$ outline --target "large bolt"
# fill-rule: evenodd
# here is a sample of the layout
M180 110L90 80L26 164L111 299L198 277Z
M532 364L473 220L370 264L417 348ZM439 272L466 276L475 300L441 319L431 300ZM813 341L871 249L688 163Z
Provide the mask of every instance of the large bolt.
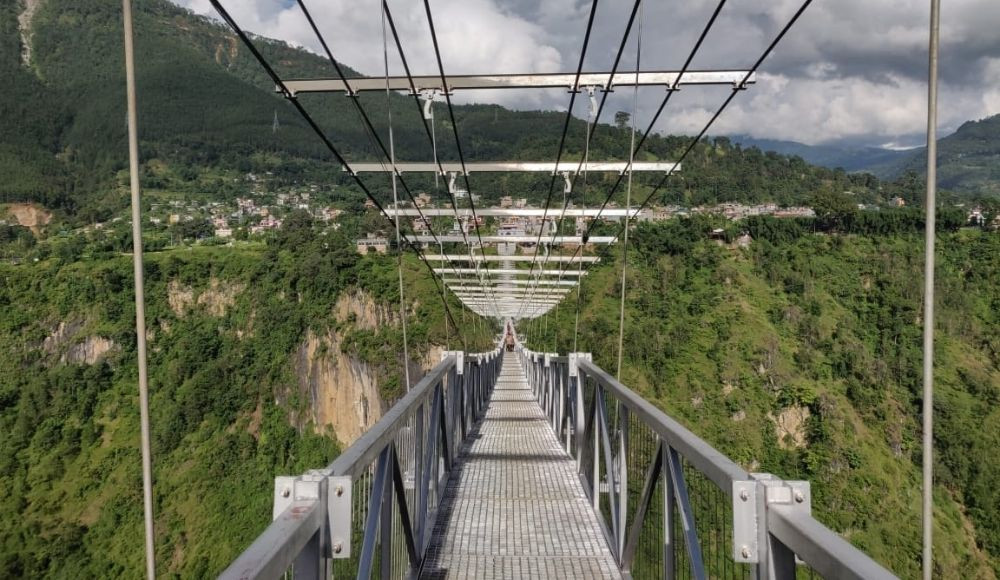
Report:
M740 491L739 496L742 501L747 501L749 497L748 491L744 488L743 487Z
M336 543L333 547L333 552L337 554L338 554L342 552L343 548L341 543Z
M796 490L794 494L794 498L797 503L803 503L804 501L804 496L801 490Z
M751 553L751 552L748 546L742 546L741 549L741 556L744 558L749 558Z
M335 490L335 492L337 497L341 497L344 493L344 489L342 485L338 485Z
M281 496L284 498L288 498L289 497L291 493L291 489L289 487L285 487L281 492Z

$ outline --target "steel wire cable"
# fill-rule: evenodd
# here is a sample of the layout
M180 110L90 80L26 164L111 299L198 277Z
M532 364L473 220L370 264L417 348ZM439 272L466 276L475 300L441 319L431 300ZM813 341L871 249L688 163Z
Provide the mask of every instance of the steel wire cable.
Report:
M290 102L302 118L319 138L338 162L345 167L357 185L385 218L392 223L392 219L364 182L350 169L350 165L308 112L295 96L291 93L281 78L245 32L222 5L219 0L209 0L213 7L244 44L279 89L284 97ZM447 316L455 324L444 290L439 283L432 267L418 246L403 233L402 240L410 247L432 275L432 279L437 289ZM463 348L467 348L466 340L462 336Z
M812 0L805 0L791 18L762 53L740 82L735 85L726 99L694 138L690 140L687 146L682 154L651 192L636 209L635 213L637 217L659 191L671 176L673 172L698 144L707 132L731 103L739 92L745 89L746 82L754 74L812 2ZM621 234L622 228L627 227L632 219L627 217L615 236L616 240ZM636 149L640 148L645 139L652 130L652 122L640 142L636 145ZM608 254L611 244L608 244L601 252L604 258ZM662 111L664 105L669 99L671 92L660 106L657 115ZM722 0L713 17L713 22L725 0ZM605 206L610 199L610 195L605 200ZM693 58L693 51L687 62Z
M350 98L365 130L366 136L373 148L381 151L383 156L390 159L390 154L375 128L369 116L360 102L358 95L351 89L350 82L344 73L339 62L333 55L324 36L315 21L310 11L305 4L304 0L296 0L300 9L317 39L320 43L329 61L340 79L345 85L347 94ZM392 171L392 178L398 177L406 193L435 242L441 243L430 222L418 206L411 190L405 180L393 164ZM388 172L388 169L380 157L377 162L382 166L384 172ZM457 269L457 265L449 259L449 265ZM383 11L388 9L383 1Z
M611 93L611 80L617 71L642 0L636 0L633 6L614 60L609 77L608 84L604 87L600 103L595 112L591 110L586 128L585 147L584 157L578 167L570 183L569 191L576 192L576 182L580 175L582 168L584 188L579 198L584 206L588 179L589 148L609 94ZM553 242L557 232L561 231L569 201L565 198L556 230L552 237ZM548 261L548 254L542 265L542 268ZM533 299L534 289L532 289L532 296L528 300ZM560 271L560 280L564 272Z
M674 169L681 163L700 141L733 100L738 93L745 89L745 85L751 76L755 73L809 6L813 0L805 0L777 35L761 54L740 82L734 86L729 95L709 120L699 132L689 143L683 153L651 192L637 208L635 213L637 217L672 175ZM686 70L719 13L726 0L721 0L682 70ZM653 120L635 148L637 152L651 131L656 119L662 111L674 91L670 91L661 103ZM631 218L626 216L614 239L621 236L623 229L629 226ZM599 257L604 260L607 256L613 244L608 244L602 250ZM582 242L573 255L574 257L580 252L584 245ZM576 317L579 318L580 305L578 300ZM674 85L679 82L682 75L678 75ZM610 198L610 194L602 206L602 210ZM589 226L584 238L589 237ZM596 216L590 226L597 222Z
M579 91L579 82L593 27L598 0L593 0L592 3L573 86L571 90L571 96L565 119L556 159L555 166L549 186L549 190L544 207L542 224L550 206L555 184L559 164L561 160L576 98ZM543 230L540 226L530 267L534 268L537 260ZM517 314L520 314L520 307ZM522 308L524 303L522 299Z
M402 64L410 86L412 95L426 134L431 142L434 154L434 163L438 168L438 172L435 176L435 187L438 187L438 174L444 175L444 169L438 158L436 132L434 127L433 104L429 106L432 116L432 121L429 125L420 102L418 92L401 42L401 38L396 28L387 0L382 0L382 6L392 34ZM473 256L472 247L469 243L467 233L464 228L459 227L462 236L471 261L475 263ZM449 187L448 192L456 220L461 225L461 220L457 211L457 202L453 191ZM478 220L475 220L475 214L473 208L474 222L478 236ZM492 277L487 267L487 280L492 283ZM464 274L459 272L459 279L464 281ZM496 306L495 293L490 292ZM472 203L470 190L470 203ZM450 259L449 262L454 266Z
M644 145L660 116L675 92L679 90L680 81L688 70L695 56L696 56L710 31L713 27L727 0L720 0L693 47L680 70L673 84L667 91L656 112L644 132L642 137L633 149L633 155ZM583 238L588 238L592 227L596 222L623 181L624 171L615 183L602 203L598 213L592 221ZM667 175L679 166L676 162ZM745 84L746 78L741 84Z
M584 156L577 168L569 187L571 192L575 191L576 182L582 172L583 176L583 190L580 195L581 205L585 210L588 179L589 150L599 120L611 89L611 80L617 71L639 9L641 4L641 0L637 0L634 4L620 42L609 77L608 83L603 90L601 100L596 112L592 109L587 121L584 149ZM561 231L569 201L564 197L564 203L555 232ZM580 301L580 287L582 283L582 258L578 270L576 300ZM578 316L574 324L574 352L578 341ZM560 268L559 279L560 281L572 260ZM533 300L538 279L532 288L528 301ZM547 264L549 255L547 254L542 264L542 269ZM555 236L554 231L550 245L554 242ZM586 223L585 215L582 223Z
M631 122L630 155L628 163L629 167L626 200L625 224L628 223L630 213L633 176L632 168L634 160L635 151L636 119L638 112L638 78L640 69L642 38L642 17L640 16L637 38L636 57L636 83L633 93L633 109ZM621 372L623 356L624 317L625 309L627 260L628 240L628 227L624 228L622 259L622 272L621 276L619 326L616 379L621 381Z
M385 8L383 2L382 15L381 21L385 78L385 89L389 144L390 162L392 166L391 181L395 214L395 226L397 245L401 243L400 220L397 181L398 171L396 165L391 96L389 81L388 46L387 42ZM400 250L397 254L398 285L400 294L400 316L404 351L403 355L404 374L406 382L406 390L408 393L411 387L409 367L409 355L407 325L407 312L403 274L403 254Z
M472 218L480 248L483 248L483 244L467 169L464 155L460 140L450 92L448 88L444 67L429 0L423 0L430 31L439 73L448 110L453 134L465 184L469 199ZM498 318L502 315L497 301L495 293L491 290L490 295L494 304L495 313ZM484 259L483 264L488 279L492 280L487 262Z

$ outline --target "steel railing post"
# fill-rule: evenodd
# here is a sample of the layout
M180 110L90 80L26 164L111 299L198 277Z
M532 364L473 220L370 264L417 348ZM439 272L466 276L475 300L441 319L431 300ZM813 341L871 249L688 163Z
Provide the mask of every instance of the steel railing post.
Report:
M393 535L393 520L394 502L392 480L392 465L395 460L394 444L390 443L385 451L386 459L386 475L383 487L380 491L382 495L381 504L379 529L380 533L379 545L380 557L380 575L383 580L388 580L392 575Z
M674 513L675 505L673 483L668 465L669 457L667 444L662 444L660 448L661 460L663 467L661 471L663 496L663 527L664 549L663 560L664 564L663 577L668 580L673 580L676 576L676 540L674 530Z
M421 484L423 480L424 464L424 443L426 435L425 430L425 405L421 404L417 408L415 417L414 474L414 504L413 508L414 530L418 550L422 550L423 545L424 520L426 496L421 493Z

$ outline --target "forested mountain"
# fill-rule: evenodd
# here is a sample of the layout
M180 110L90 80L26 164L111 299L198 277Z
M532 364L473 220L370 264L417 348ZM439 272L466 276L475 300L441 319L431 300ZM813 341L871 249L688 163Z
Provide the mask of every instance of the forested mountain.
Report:
M976 121L969 121L961 125L956 132L938 141L938 170L940 187L964 193L995 198L1000 197L1000 114ZM892 174L899 175L909 171L926 172L926 149L921 148L894 165Z
M1000 198L1000 114L964 123L954 133L938 139L938 170L939 186L942 190L953 192L957 199ZM810 146L794 142L751 138L746 136L733 136L732 140L745 146L751 146L785 155L799 156L810 163L832 168L840 167L848 171L868 172L886 180L896 180L908 174L924 174L926 170L926 148L922 147L901 151L870 147L827 145Z
M340 235L321 235L305 220L288 220L279 235L266 246L186 248L146 255L151 418L158 562L163 574L193 579L217 575L270 521L274 476L326 466L342 447L372 423L404 389L401 333L394 256L358 257L352 242ZM90 247L83 256L67 253L60 240L47 259L25 266L0 265L0 484L7 491L0 500L0 577L140 578L143 569L142 512L131 257ZM458 343L454 324L446 330L442 302L424 266L408 258L405 268L413 378L438 361L445 347L482 351L491 347L493 329L462 314L454 297L448 300L467 344Z
M883 177L888 175L887 171L901 159L910 157L911 151L888 149L879 147L844 144L828 144L808 145L793 141L755 138L747 135L734 135L729 138L745 147L756 147L764 151L770 151L789 156L799 156L809 163L833 169L842 168L847 171L864 171Z
M26 4L22 0L3 4L0 20L5 31L0 61L14 83L0 92L0 114L14 121L0 128L0 201L38 201L82 223L104 220L123 206L123 199L116 187L115 175L126 167L123 61L119 4L111 0L39 0L21 30L31 47L30 61L25 62L17 18ZM270 171L287 180L348 183L325 149L289 105L275 93L273 85L237 38L218 24L160 0L138 3L136 21L141 145L146 188L183 187L213 193L220 191L218 175ZM816 189L852 190L869 201L898 194L882 190L877 180L811 166L798 159L736 147L724 139L703 144L687 160L682 178L673 181L656 201L698 204L717 201L775 201L787 204L803 203ZM490 105L458 106L456 112L464 152L468 160L549 159L555 155L565 115L555 112L517 112ZM349 100L339 95L307 95L300 98L348 160L373 160L379 157ZM397 152L402 160L431 160L430 143L411 97L392 95ZM262 51L283 77L335 77L327 60L278 42L257 38ZM473 190L492 200L507 192L542 202L550 189L547 177L506 175L494 180L473 179ZM604 124L594 136L592 159L627 159L628 132ZM667 160L680 155L688 138L653 136L640 157ZM437 110L440 159L458 159L444 107ZM385 140L386 95L366 95L360 100ZM584 120L573 120L564 159L583 157ZM592 179L588 203L602 201L612 175ZM432 180L408 177L415 187L432 189ZM151 168L159 163L168 169L155 177ZM637 176L640 184L655 177ZM214 171L212 179L197 177ZM277 116L280 129L272 130Z
M920 576L920 513L921 299L922 241L918 222L891 219L897 226L873 228L862 234L813 233L818 224L766 218L733 224L702 217L639 225L629 253L622 380L747 468L811 482L816 516L904 578ZM995 456L1000 440L1000 266L1000 235L943 225L938 252L935 427L935 576L943 578L994 578L1000 570L1000 468ZM582 286L579 343L605 369L616 368L621 265L620 249L593 270ZM576 300L572 294L546 322L524 327L534 349L563 352L573 349ZM711 239L712 229L727 228L730 239L749 231L754 240L748 248Z

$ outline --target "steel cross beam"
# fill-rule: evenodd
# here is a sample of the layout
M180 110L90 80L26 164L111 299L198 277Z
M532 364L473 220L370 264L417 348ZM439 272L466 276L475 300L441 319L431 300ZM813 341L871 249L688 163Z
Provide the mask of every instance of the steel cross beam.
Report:
M413 173L417 172L428 173L451 173L510 172L541 172L550 174L559 173L575 174L582 171L597 172L614 172L623 173L628 167L628 161L592 162L583 163L576 161L546 162L500 161L498 162L469 162L464 164L453 162L398 162L394 167L400 173ZM662 172L677 171L681 169L680 164L669 161L657 161L655 162L634 162L631 167L631 172ZM392 172L393 166L377 162L373 163L359 162L344 168L353 174L374 172L381 173Z
M562 271L558 269L554 270L522 269L500 269L494 268L489 271L491 275L543 276L582 276L587 275L587 271L573 270ZM480 270L473 268L433 268L434 274L478 274Z
M540 217L544 218L563 217L569 218L584 217L621 218L627 215L633 219L641 213L636 209L629 210L618 208L607 208L602 211L598 209L568 208L564 211L557 208L546 210L542 208L477 208L475 215L479 217ZM472 212L470 208L449 209L445 208L402 208L398 209L390 208L385 208L386 213L391 217L418 217L422 215L428 217L453 217L457 213L461 217L472 217Z
M499 288L493 287L492 292L488 287L474 286L462 286L458 287L448 287L457 295L472 293L488 296L504 296L523 297L525 290L518 288ZM574 291L570 288L536 288L534 292L536 296L551 295L561 296Z
M518 305L522 303L529 304L556 304L562 301L562 297L545 298L541 297L537 297L530 300L521 300L520 298L511 296L512 297L497 298L495 301L487 297L463 296L462 300L467 303L493 304L494 302L498 305Z
M576 286L577 280L536 280L515 279L513 280L479 280L480 285L490 289L518 286L538 285L545 286ZM452 279L444 279L443 282L448 285L455 284L467 284L471 282L470 280ZM492 281L494 284L487 284Z
M294 96L300 93L323 92L346 92L351 95L366 91L385 91L387 87L391 90L411 92L414 88L417 92L428 91L449 92L455 90L541 88L564 88L574 92L586 87L600 87L610 91L614 87L637 86L660 86L672 88L682 85L724 85L739 86L749 71L731 70L712 70L708 71L686 71L682 76L677 71L650 71L625 73L593 72L580 74L566 73L467 75L456 75L446 76L443 83L440 75L417 76L409 77L404 76L357 78L343 80L326 78L284 80L284 87ZM757 75L751 74L744 84L754 83ZM284 92L279 85L276 92Z
M425 259L429 261L440 261L459 262L463 261L484 262L532 262L537 260L534 256L524 255L515 255L511 256L476 254L471 255L465 254L450 254L448 255L426 255ZM595 263L600 261L600 257L594 256L566 255L567 256L555 255L551 255L545 258L548 262L555 263L575 263L579 262L588 263Z
M537 235L510 236L498 235L481 235L482 243L519 243L534 244L540 241ZM464 236L446 234L435 237L430 235L417 235L409 236L409 239L415 243L466 243ZM582 236L558 236L552 237L544 234L541 238L541 244L582 244ZM591 244L609 244L618 241L616 236L590 236L586 241ZM477 246L479 239L473 236L470 243Z

